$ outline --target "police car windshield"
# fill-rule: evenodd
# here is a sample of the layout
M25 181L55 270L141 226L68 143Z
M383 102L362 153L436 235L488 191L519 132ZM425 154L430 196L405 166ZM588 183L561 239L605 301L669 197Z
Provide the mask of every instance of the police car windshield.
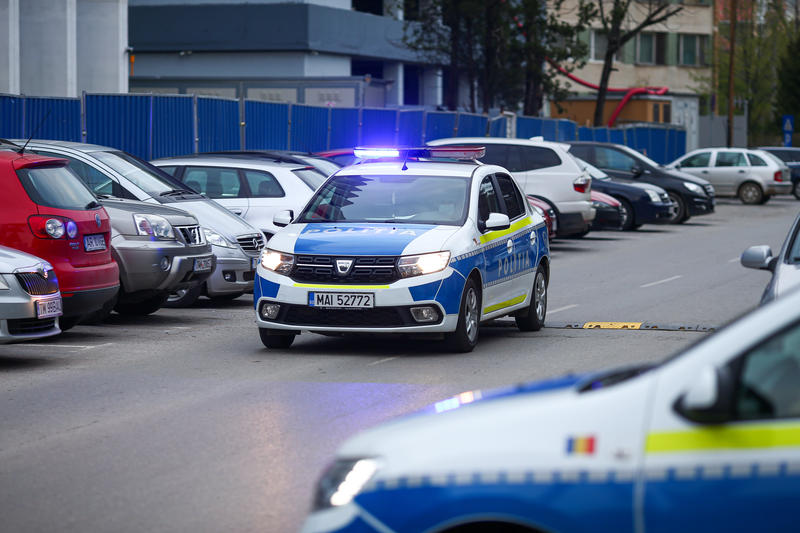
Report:
M466 177L440 177L405 175L377 176L349 176L335 176L320 188L299 217L298 222L313 223L336 222L426 224L440 225L462 225L466 219L470 179Z

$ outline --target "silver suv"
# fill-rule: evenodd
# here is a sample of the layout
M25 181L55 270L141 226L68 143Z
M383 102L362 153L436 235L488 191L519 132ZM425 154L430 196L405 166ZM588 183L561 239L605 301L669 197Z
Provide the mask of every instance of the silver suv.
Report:
M269 238L280 229L273 222L274 215L280 211L291 210L296 213L305 206L315 190L325 181L327 175L308 165L285 161L281 158L271 157L265 153L223 153L193 154L155 160L151 163L172 175L187 187L208 196L261 230Z
M62 302L57 278L52 266L46 261L35 256L0 245L0 344L36 339L59 334L58 318L62 313Z
M184 210L195 216L217 260L211 276L199 286L174 292L166 306L190 306L202 293L213 299L233 299L247 292L252 292L256 266L266 239L260 231L207 197L190 190L184 185L156 167L123 151L102 146L62 141L31 141L28 145L28 150L45 155L68 159L71 167L89 186L97 194L107 194L115 197L133 199L156 204L164 204Z

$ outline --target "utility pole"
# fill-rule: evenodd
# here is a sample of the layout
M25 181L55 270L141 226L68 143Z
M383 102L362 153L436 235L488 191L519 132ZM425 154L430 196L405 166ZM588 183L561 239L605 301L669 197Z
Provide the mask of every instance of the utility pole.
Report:
M734 78L735 48L736 28L738 16L737 0L730 0L730 4L729 17L730 21L729 58L728 89L728 113L727 136L727 147L732 147L733 143L734 119Z

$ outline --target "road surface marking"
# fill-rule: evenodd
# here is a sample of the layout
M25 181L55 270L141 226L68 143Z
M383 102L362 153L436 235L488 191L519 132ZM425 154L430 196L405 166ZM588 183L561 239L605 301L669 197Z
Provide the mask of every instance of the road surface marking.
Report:
M741 258L737 257L735 258L734 258L728 261L730 263L739 262Z
M577 307L578 307L578 304L570 304L572 305L568 305L548 311L548 315L550 315L563 311Z
M393 360L399 358L397 357L391 357L383 359L377 361L373 361L373 362L367 364L367 366L371 366L379 364Z
M640 288L646 288L657 285L669 282L677 279L682 278L682 275L677 275L672 277L657 281L641 285Z

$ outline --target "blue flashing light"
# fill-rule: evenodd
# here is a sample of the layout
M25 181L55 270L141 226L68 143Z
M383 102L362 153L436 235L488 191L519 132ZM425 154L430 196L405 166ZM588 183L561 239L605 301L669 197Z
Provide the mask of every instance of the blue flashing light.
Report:
M360 147L354 148L353 153L355 157L362 159L378 159L421 158L431 159L440 158L464 160L473 160L482 158L485 154L485 147L481 146L468 146L446 145L444 146L408 147L402 148Z
M400 150L393 148L354 148L354 156L364 159L381 158L396 158L400 157Z

